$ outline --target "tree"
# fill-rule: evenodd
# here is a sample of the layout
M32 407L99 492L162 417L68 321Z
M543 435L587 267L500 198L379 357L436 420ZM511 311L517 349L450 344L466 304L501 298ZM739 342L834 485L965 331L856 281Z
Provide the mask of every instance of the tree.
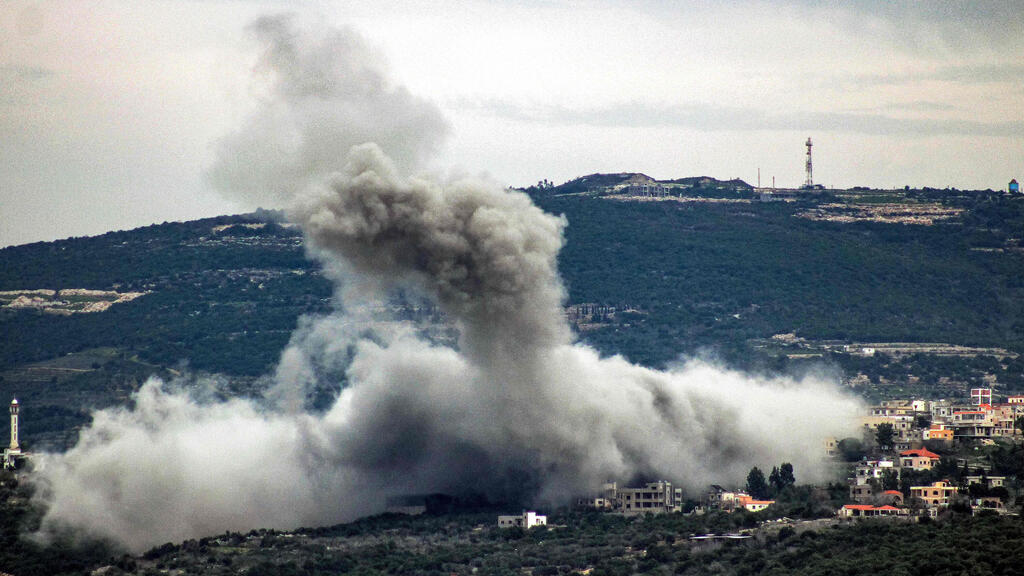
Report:
M881 480L881 486L882 490L898 490L900 487L900 474L895 469L889 468L882 471Z
M875 436L875 440L878 447L883 450L891 449L895 432L893 425L889 423L883 423L876 426Z
M865 453L862 442L856 438L850 437L839 440L838 448L843 457L846 462L853 462L861 460L864 457Z
M746 490L752 497L759 499L767 498L769 493L768 485L766 481L763 472L756 466L750 470L747 477Z
M793 467L791 463L786 462L781 464L779 471L782 488L795 485L795 477Z

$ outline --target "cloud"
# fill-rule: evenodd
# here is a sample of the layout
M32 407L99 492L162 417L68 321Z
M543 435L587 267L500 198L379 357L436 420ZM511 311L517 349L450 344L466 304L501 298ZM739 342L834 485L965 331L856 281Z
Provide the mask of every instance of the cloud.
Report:
M530 105L520 106L508 101L461 102L464 108L473 109L480 113L519 121L556 125L580 125L641 128L656 127L678 127L705 131L812 130L881 135L979 135L1001 137L1017 136L1024 131L1024 121L984 122L966 119L932 118L906 118L868 111L846 112L797 112L771 111L748 107L729 107L706 104L660 106L642 102L626 103L587 109L572 108L550 105ZM883 106L878 108L896 111L912 109L948 110L945 105L938 103L897 104L890 108Z

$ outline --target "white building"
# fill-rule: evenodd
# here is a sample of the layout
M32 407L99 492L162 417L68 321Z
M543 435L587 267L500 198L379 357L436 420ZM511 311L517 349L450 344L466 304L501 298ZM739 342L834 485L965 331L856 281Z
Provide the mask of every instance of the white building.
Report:
M505 528L519 527L527 529L537 526L546 526L547 522L546 516L538 515L532 511L525 511L520 515L502 515L498 517L498 527Z
M895 473L898 478L900 472L895 466L895 462L890 460L882 459L881 460L861 461L856 468L855 483L859 485L866 484L872 479L879 480L885 477L886 473Z
M19 413L20 407L17 399L13 399L10 405L11 428L9 448L4 449L2 463L4 469L16 468L18 461L23 459L28 455L21 450L19 440Z

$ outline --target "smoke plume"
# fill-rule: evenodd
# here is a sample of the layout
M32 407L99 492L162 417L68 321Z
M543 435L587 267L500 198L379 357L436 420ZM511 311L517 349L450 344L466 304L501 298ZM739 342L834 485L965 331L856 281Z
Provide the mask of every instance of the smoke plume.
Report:
M350 29L299 28L290 16L269 16L258 19L247 28L259 48L254 70L259 105L241 128L221 141L217 160L207 174L211 181L229 196L268 208L284 206L309 180L335 172L351 146L374 141L386 149L402 170L415 170L439 148L449 128L439 109L389 81L383 57Z
M266 132L267 111L258 112L248 127L226 141L218 174L234 190L248 188L288 200L290 218L303 227L310 252L341 281L337 313L304 321L281 357L270 396L262 401L202 402L168 384L150 380L135 397L134 406L100 411L70 452L42 457L38 476L48 511L44 525L77 527L117 539L135 551L162 542L224 531L334 523L381 510L388 495L474 490L504 501L557 502L598 489L603 481L666 477L693 492L712 482L741 484L751 466L790 461L803 482L824 478L820 442L827 435L843 435L859 406L823 378L756 377L695 359L665 372L644 368L576 343L562 313L565 291L555 266L566 222L535 207L527 196L477 178L441 180L407 174L441 140L444 123L435 109L390 84L351 31L307 38L289 19L263 19L253 27L267 46L262 60L279 78L274 100L266 105L288 129ZM371 321L359 305L395 290L413 291L435 302L458 331L457 343L429 339L413 323ZM326 412L301 411L303 393L318 383L344 377L346 385ZM286 153L242 178L225 167L251 163L282 146Z

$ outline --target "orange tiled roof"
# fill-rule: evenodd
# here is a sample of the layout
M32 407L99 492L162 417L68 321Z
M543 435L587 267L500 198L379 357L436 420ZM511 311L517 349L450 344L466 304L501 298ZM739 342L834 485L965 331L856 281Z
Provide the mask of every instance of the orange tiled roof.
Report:
M890 505L885 505L877 507L872 505L848 504L843 506L844 509L856 510L865 511L880 510L891 511L897 511L900 509Z
M907 450L900 453L901 456L913 456L926 457L932 459L940 459L940 456L926 449L921 449Z

